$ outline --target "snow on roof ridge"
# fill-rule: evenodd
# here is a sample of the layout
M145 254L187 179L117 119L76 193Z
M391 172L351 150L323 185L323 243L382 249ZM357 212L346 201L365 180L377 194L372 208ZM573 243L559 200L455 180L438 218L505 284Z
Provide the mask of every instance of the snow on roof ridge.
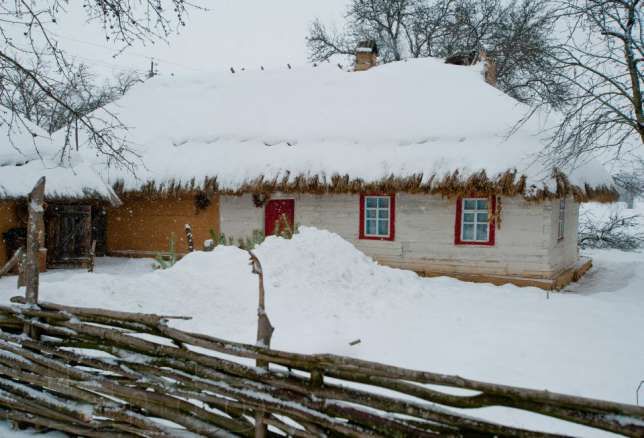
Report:
M127 133L131 145L143 160L136 176L123 169L107 169L92 150L81 148L79 162L89 163L111 184L118 183L123 190L139 190L151 184L157 187L198 187L202 182L215 179L220 190L239 191L257 181L285 181L289 184L309 179L348 180L347 186L356 190L356 181L374 184L396 177L400 181L444 178L457 172L463 181L485 172L491 179L500 179L510 171L526 177L526 186L555 191L558 183L545 163L535 164L534 156L544 147L542 128L532 119L511 136L506 135L528 108L483 81L481 66L458 66L446 64L441 59L425 58L386 64L361 72L348 72L333 64L277 69L156 78L138 86L106 109L116 113L124 124L131 127ZM587 185L601 187L611 184L606 174L599 172L567 177L582 189ZM62 133L53 136L60 142Z

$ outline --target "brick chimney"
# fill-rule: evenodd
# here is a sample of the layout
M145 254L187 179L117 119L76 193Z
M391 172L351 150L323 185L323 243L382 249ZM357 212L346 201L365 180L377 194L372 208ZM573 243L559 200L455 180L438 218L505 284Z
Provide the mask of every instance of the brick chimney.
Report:
M484 79L489 85L496 86L497 79L496 74L496 65L493 59L487 55L488 54L483 49L476 51L463 52L457 53L446 58L445 63L449 64L466 66L483 63L483 73Z
M378 49L376 42L373 40L366 40L360 42L356 48L356 52L355 71L363 71L367 70L376 65L377 65Z

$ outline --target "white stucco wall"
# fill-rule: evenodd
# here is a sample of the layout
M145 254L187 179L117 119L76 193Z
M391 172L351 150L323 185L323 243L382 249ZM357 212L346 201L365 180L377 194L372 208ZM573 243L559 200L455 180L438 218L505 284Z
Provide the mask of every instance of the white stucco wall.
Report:
M558 214L558 202L531 203L519 198L502 198L502 220L500 229L496 230L495 246L454 245L456 200L421 194L396 194L396 218L395 241L359 240L359 195L273 195L272 199L287 198L295 199L295 222L300 225L308 225L332 231L350 241L367 254L384 263L420 271L425 270L432 272L508 275L548 278L560 270L563 265L572 265L576 259L576 242L572 251L570 243L576 241L577 205L570 199L567 219L566 238L561 242L553 242L553 220ZM264 209L255 207L251 195L220 197L221 232L235 238L251 236L253 229L264 229Z
M579 205L572 197L568 197L566 201L564 225L564 237L560 240L558 236L559 212L560 204L559 200L553 200L544 203L544 207L549 214L549 219L548 223L549 227L548 233L549 237L549 258L552 270L558 273L563 271L575 264L578 258L578 251L577 238L579 215Z

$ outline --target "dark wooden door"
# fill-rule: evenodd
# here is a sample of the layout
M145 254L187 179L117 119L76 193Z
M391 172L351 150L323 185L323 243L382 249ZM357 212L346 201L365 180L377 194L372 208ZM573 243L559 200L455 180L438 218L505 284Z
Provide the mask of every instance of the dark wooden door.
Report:
M78 265L87 262L90 250L92 233L91 206L81 205L50 205L47 211L47 233L46 237L48 253L48 262L52 265Z
M107 251L107 209L101 206L93 206L91 212L92 220L92 234L91 241L96 241L95 255L98 257L102 257L106 255Z
M291 230L293 230L294 222L294 199L286 199L284 200L269 200L266 205L265 210L265 235L267 236L274 235L277 227L279 227L280 221L282 222L286 220Z

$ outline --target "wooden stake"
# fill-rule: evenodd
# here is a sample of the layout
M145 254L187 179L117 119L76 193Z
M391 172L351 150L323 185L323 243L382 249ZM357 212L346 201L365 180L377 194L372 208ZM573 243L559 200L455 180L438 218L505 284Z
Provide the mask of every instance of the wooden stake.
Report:
M93 240L91 246L89 254L88 268L88 272L94 272L95 267L96 249L96 240Z
M34 187L28 198L28 210L29 214L27 231L26 262L24 268L26 287L26 300L27 304L35 305L38 301L39 283L39 274L40 270L39 255L41 246L44 241L44 205L45 177L41 177ZM33 326L25 326L25 333L37 339L37 333Z
M249 250L250 259L250 263L252 267L252 272L258 275L259 288L258 307L257 345L262 347L269 348L274 328L271 324L265 309L265 291L263 279L263 270L260 262L253 252ZM268 434L268 428L265 420L269 417L259 410L255 417L256 424L255 427L255 438L265 438ZM267 369L269 364L266 360L256 359L256 366Z

